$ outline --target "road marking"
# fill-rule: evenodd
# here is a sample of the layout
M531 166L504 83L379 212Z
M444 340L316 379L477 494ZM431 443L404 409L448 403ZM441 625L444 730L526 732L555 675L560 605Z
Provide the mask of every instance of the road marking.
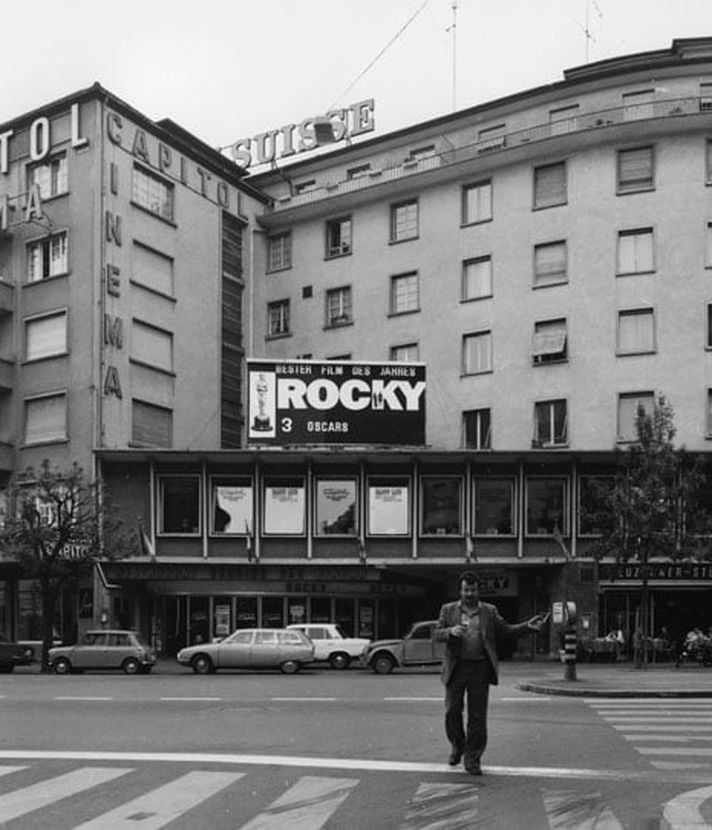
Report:
M382 701L389 702L435 702L433 701L442 702L443 700L443 696L433 697L418 697L412 696L408 697L402 696L396 696L392 697L384 697Z
M242 826L240 830L281 830L287 826L290 830L319 830L349 795L352 789L359 783L358 779L323 778L307 776L302 778L260 814Z
M55 696L53 699L57 701L111 701L115 698L108 696L70 696Z
M707 748L701 747L697 748L685 747L664 747L660 748L646 747L638 747L637 751L645 755L658 755L693 756L712 756L712 748Z
M231 773L194 771L180 777L156 789L126 803L92 820L79 825L75 830L128 830L128 828L139 828L143 830L157 830L198 805L242 777L245 773Z
M283 697L273 697L269 699L274 702L299 702L303 701L312 702L333 702L338 699L334 697L298 696L285 696Z
M127 768L96 768L88 767L49 779L5 794L0 796L0 815L4 823L91 788L99 784L105 783L133 771Z
M0 750L0 759L98 761L121 763L177 763L270 766L328 769L415 773L465 774L443 763L407 762L400 761L246 754L129 752L11 750ZM659 781L660 777L655 771L626 769L598 769L555 767L529 767L485 766L485 772L496 775L520 777L562 778L581 779Z
M536 697L504 697L500 698L500 701L513 702L549 702L553 699L549 697L542 697L538 696Z
M712 797L712 787L708 786L682 793L669 801L665 806L663 814L663 819L670 828L688 828L688 830L703 830L710 826L701 814L700 805Z
M477 790L470 784L446 784L429 782L420 784L415 794L409 803L407 812L399 830L441 830L473 827L473 821L476 817L479 797Z
M550 830L569 830L574 827L578 830L622 830L622 827L613 814L609 807L601 803L601 793L589 793L583 794L579 791L554 789L550 790L542 789L542 797L545 808Z
M628 740L646 741L673 742L700 741L710 742L712 736L706 735L683 735L677 734L673 735L665 734L636 734L625 734L621 735Z
M673 716L667 717L662 717L655 715L656 723L699 724L699 718L693 717L677 717ZM616 716L609 719L612 724L618 723L622 724L641 723L650 724L650 716L641 717L635 716Z
M191 702L196 701L218 702L223 699L219 697L195 696L175 696L173 697L160 697L159 700L166 702L180 702L187 701Z
M642 725L611 724L612 728L618 731L630 729L640 732L646 731L667 732L673 732L678 735L681 731L681 727L677 725L658 724ZM695 733L706 732L712 732L712 725L702 725L698 726L688 726L687 729L693 729Z

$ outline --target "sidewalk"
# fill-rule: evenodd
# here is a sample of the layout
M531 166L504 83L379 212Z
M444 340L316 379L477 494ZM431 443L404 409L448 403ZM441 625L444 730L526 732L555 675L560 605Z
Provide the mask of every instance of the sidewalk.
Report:
M527 679L517 680L516 685L520 690L547 695L560 695L590 697L639 698L664 697L712 698L712 670L698 665L681 666L677 670L673 664L650 664L646 667L636 669L632 663L614 664L576 663L576 680L564 680L566 667L559 662L529 664L530 672L520 663L517 674Z

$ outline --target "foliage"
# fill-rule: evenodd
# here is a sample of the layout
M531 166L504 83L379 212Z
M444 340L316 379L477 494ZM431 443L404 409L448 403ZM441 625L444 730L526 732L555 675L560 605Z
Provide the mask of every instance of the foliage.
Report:
M117 559L128 551L128 539L123 533L115 512L107 506L101 483L87 480L82 468L75 463L67 470L55 468L46 459L38 469L29 468L13 477L7 491L7 514L0 528L0 548L4 559L18 562L25 578L39 580L42 608L42 670L48 670L48 652L52 642L52 623L63 591L76 588L78 579L91 573L94 563L101 558Z

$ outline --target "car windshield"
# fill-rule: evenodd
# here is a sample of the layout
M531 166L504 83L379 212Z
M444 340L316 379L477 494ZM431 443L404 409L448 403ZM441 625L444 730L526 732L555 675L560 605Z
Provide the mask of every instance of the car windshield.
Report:
M343 638L347 638L348 635L343 630L340 625L336 625L335 628L336 632Z

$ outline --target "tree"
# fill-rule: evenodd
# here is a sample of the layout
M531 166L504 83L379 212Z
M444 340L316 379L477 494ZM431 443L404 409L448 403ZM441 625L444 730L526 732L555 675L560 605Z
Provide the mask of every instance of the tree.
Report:
M636 614L634 641L634 659L638 667L647 659L646 644L650 635L650 600L649 581L652 561L691 560L709 557L712 516L703 499L703 491L707 478L702 457L692 455L674 445L675 430L673 408L661 394L649 412L639 405L636 415L636 440L618 454L618 461L613 480L599 495L599 513L594 520L603 533L593 552L598 558L613 555L617 562L634 562L640 566L641 578L640 604Z
M82 468L75 463L67 471L53 467L46 459L37 471L31 467L13 477L7 490L7 515L0 531L0 549L5 557L21 565L23 577L38 580L40 591L42 647L41 672L49 672L49 652L53 639L53 622L59 601L67 590L75 589L80 578L90 574L97 559L117 559L128 550L128 543L115 512L108 508L101 483L87 480Z

